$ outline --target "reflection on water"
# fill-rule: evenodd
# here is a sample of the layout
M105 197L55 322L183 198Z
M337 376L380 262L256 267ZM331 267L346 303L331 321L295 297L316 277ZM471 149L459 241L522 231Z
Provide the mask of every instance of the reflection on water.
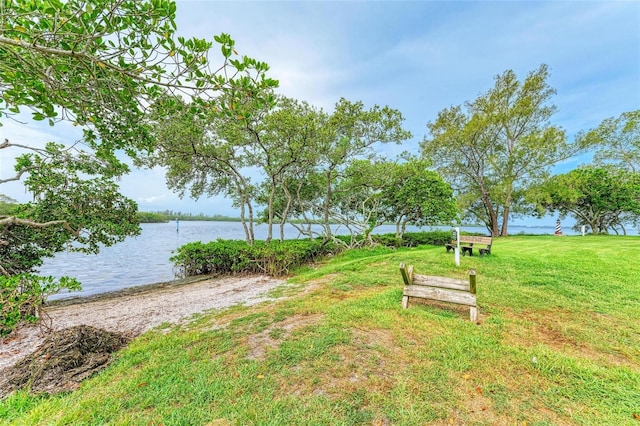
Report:
M141 285L174 280L173 266L169 260L175 250L182 245L194 241L208 242L218 239L245 239L241 222L203 222L181 221L177 232L176 222L155 224L142 224L142 234L110 247L103 248L99 254L93 255L66 252L57 254L54 258L48 259L40 269L40 273L44 275L76 277L82 284L83 288L81 292L64 293L52 296L51 299L96 294ZM513 235L520 232L542 234L553 234L553 227L539 228L520 228L514 227L511 231ZM267 225L258 225L255 230L256 239L265 239L267 234ZM297 238L299 232L290 225L285 228L286 238ZM376 229L376 233L395 233L395 226L386 225ZM461 228L476 232L485 232L485 228ZM419 229L409 227L406 231L411 232ZM276 229L273 234L278 235Z

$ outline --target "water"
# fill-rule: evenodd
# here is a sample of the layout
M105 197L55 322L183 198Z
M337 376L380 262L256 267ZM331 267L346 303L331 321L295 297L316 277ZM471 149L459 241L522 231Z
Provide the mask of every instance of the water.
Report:
M97 294L142 285L175 280L173 265L169 259L177 248L189 242L196 241L207 242L222 239L245 239L241 223L237 222L181 221L177 232L176 221L166 223L141 224L142 234L110 247L103 248L100 253L93 255L69 252L58 253L55 257L46 260L39 272L43 275L51 275L55 277L68 276L77 278L82 284L83 290L79 292L66 292L51 296L50 299L56 299ZM514 227L509 230L514 235L521 232L529 234L553 234L554 227ZM255 239L265 239L267 235L267 225L260 225L255 228ZM385 225L376 229L376 234L395 233L395 225ZM289 224L285 229L286 238L298 238L298 231ZM461 230L486 233L486 228L463 227ZM414 227L408 227L407 232L419 231Z

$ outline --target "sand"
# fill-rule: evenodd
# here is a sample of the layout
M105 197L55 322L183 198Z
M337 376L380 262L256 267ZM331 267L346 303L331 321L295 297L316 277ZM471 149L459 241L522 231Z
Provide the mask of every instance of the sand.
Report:
M284 281L265 276L250 276L246 277L227 277L175 282L134 288L123 291L79 299L56 301L44 308L43 323L55 331L77 325L88 325L111 331L115 331L134 337L152 328L164 323L179 323L187 320L194 314L214 309L220 309L240 304L251 305L270 299L266 293L284 284ZM0 342L0 378L5 375L4 370L15 364L18 360L34 351L44 340L47 329L38 325L21 327Z

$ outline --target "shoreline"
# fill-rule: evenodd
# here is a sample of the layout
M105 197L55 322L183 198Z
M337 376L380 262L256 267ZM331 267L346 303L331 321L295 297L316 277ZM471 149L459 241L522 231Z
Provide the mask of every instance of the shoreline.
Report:
M177 324L189 321L192 315L218 309L223 309L240 304L248 306L272 299L267 293L287 283L284 279L278 279L262 275L251 276L229 276L221 277L201 276L128 288L84 297L76 297L48 302L43 306L42 325L24 325L19 327L10 335L0 340L0 389L4 387L1 379L6 375L5 371L25 356L29 355L41 345L50 331L63 329L78 325L87 325L110 331L115 331L130 337L135 337L164 323Z
M187 285L206 280L211 280L236 277L243 278L243 276L229 276L205 275L200 275L192 277L178 279L171 281L163 281L154 283L137 285L109 291L86 295L78 295L45 301L44 307L52 307L65 306L93 302L103 300L108 300L120 297L139 294L149 293L167 288L172 288L180 286ZM63 293L57 293L55 295L65 294Z

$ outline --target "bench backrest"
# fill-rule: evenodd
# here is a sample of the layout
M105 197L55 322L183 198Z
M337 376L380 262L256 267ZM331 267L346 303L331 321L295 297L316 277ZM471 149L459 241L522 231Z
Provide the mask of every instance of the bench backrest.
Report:
M460 236L460 241L466 243L476 243L490 245L492 244L492 237L482 236Z

